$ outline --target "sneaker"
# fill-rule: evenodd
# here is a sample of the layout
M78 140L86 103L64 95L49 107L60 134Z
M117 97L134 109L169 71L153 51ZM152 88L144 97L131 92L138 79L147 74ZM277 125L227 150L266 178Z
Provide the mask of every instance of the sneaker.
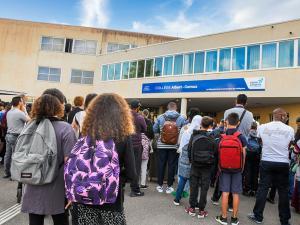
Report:
M229 207L228 210L229 212L233 212L233 208L231 207Z
M218 206L219 204L219 202L218 201L214 201L212 197L211 200L212 204Z
M170 193L174 192L174 188L172 187L167 187L166 192L168 194L172 194Z
M224 225L228 225L227 218L223 218L221 214L220 216L216 216L215 220L221 224Z
M7 179L11 177L10 175L6 175L2 177L5 179Z
M175 198L173 202L175 206L179 206L180 205L180 201L176 199Z
M133 190L130 194L130 197L140 197L144 196L144 192L139 192L141 191L137 192L133 192Z
M159 193L163 193L164 191L163 187L161 186L157 186L156 189Z
M208 212L206 211L200 211L198 215L198 218L201 219L202 219L208 216Z
M251 214L248 214L248 219L249 219L254 222L258 224L261 224L262 222L262 221L257 219L255 215L253 213L249 213Z
M140 189L146 190L146 188L147 190L149 186L147 185L140 185Z
M267 200L269 203L274 204L275 204L275 202L273 198L272 200L269 196L267 199Z
M231 217L231 225L238 225L239 223L239 219L237 218Z
M196 212L195 208L188 207L190 208L185 208L185 212L189 214L189 215L194 217L195 215L196 217Z

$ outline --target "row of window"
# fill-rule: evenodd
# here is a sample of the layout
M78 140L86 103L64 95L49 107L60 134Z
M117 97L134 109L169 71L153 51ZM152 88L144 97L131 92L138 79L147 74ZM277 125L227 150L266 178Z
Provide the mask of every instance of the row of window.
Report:
M158 57L150 59L146 59L130 61L102 66L102 80L117 80L121 79L165 76L208 73L235 71L252 70L291 67L296 66L300 66L300 41L296 40L288 40L284 41L250 45L248 46L234 47L205 51L200 51L189 53ZM298 49L298 62L294 62L295 53Z
M79 40L68 38L62 38L46 37L42 37L41 44L41 49L43 50L50 51L54 51L70 53L96 55L97 49L97 41L93 40ZM107 52L113 52L137 47L136 45L130 44L108 43L107 48Z
M61 74L61 69L59 68L43 67L39 67L38 69L38 73L37 80L48 81L56 82L60 82ZM94 76L94 72L92 71L87 71L75 69L72 69L71 72L71 83L84 84L93 84Z

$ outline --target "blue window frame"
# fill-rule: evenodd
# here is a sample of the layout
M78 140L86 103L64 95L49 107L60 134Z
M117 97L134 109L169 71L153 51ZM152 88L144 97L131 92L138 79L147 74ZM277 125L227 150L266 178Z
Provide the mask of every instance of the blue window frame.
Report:
M206 52L206 64L205 71L208 72L216 72L217 70L217 52L216 50L214 51L210 51Z
M164 57L164 75L167 76L172 75L173 61L173 56L166 56L168 57Z
M221 72L228 71L230 70L231 58L231 48L225 48L227 49L222 49L220 50L219 63L219 71Z
M115 72L114 79L116 80L120 80L121 76L121 63L117 63L116 65L115 63Z
M102 68L102 81L106 81L107 79L108 66L107 65L103 65Z
M281 67L292 67L294 64L294 40L287 40L289 41L285 41L279 42L279 59L278 66Z
M247 46L247 68L248 70L259 69L260 57L260 45L253 45L251 46Z
M194 57L194 53L188 53L190 54L185 54L184 57L184 63L183 70L183 74L192 74L193 72Z
M183 72L183 55L175 55L174 62L174 75L181 75Z
M157 58L155 58L155 63L154 76L162 76L162 72L163 58L161 57Z
M204 63L205 53L203 52L196 52L195 55L195 60L194 71L195 75L197 73L203 73L204 71Z
M108 80L114 80L114 64L110 64L108 67Z
M237 48L233 48L232 66L232 70L244 70L245 68L245 47L239 47Z
M131 61L130 63L129 78L136 78L137 70L137 61Z
M277 44L275 43L269 43L271 44L266 44L262 45L262 68L272 68L276 67L276 48Z
M129 75L129 62L123 62L122 65L122 79L128 79Z

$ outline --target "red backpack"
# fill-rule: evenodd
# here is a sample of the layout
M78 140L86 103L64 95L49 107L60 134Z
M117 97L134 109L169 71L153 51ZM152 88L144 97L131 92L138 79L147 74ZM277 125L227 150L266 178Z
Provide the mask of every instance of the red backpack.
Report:
M219 164L221 171L230 172L241 172L243 167L243 149L242 144L239 138L241 134L240 132L236 132L232 135L221 134L221 140L219 144Z

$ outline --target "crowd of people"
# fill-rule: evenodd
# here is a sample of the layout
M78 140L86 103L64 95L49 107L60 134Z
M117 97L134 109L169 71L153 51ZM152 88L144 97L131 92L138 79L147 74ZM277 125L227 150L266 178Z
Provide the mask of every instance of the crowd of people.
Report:
M288 225L291 216L290 205L300 214L300 117L297 121L297 131L288 125L288 114L281 108L273 110L273 122L260 125L253 118L253 114L245 108L247 104L247 96L243 94L238 95L235 106L225 111L224 118L217 125L215 120L207 115L202 117L199 108L191 108L187 117L177 112L177 104L171 101L167 106L167 111L154 120L147 109L141 110L142 106L138 100L128 101L116 94L88 94L86 98L79 96L75 97L73 105L69 104L61 91L57 89L48 89L32 104L27 104L25 95L13 97L10 103L0 102L0 153L1 161L4 165L4 179L12 179L25 186L22 201L22 212L29 214L29 225L43 225L45 215L51 215L54 225L69 224L69 212L72 217L72 225L86 225L101 224L105 225L126 224L123 205L125 184L130 183L130 197L143 197L147 188L147 174L152 164L149 159L152 152L157 160L157 192L175 195L174 206L180 206L182 197L189 195L189 206L183 209L189 215L204 219L209 213L206 209L209 187L214 188L214 192L210 199L213 205L218 205L221 198L221 212L215 218L218 223L225 225L229 224L238 225L240 194L257 198L253 210L247 217L258 224L263 222L263 212L267 201L274 204L276 191L279 195L278 200L279 217L282 225ZM176 176L178 180L176 191L174 185ZM228 211L232 212L231 219L228 218ZM165 187L165 171L168 167Z

